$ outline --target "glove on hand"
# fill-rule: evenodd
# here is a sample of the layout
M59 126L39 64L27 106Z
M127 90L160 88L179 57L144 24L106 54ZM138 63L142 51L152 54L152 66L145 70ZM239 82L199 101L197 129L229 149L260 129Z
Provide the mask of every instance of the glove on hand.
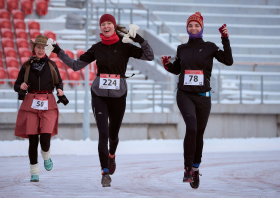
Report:
M166 57L168 56L164 56L163 58L162 56L162 61L165 69L168 70L168 66L167 68L166 63L167 65L170 61L171 56Z
M52 46L54 47L53 52L57 54L59 53L61 49L57 44L53 44Z
M59 100L57 102L58 105L60 102L64 104L66 106L69 102L69 101L66 97L65 95L61 96L58 96Z
M50 55L52 52L54 48L52 45L57 43L55 41L54 42L52 38L49 38L47 42L47 46L45 47L45 51L47 56L51 56Z
M135 42L140 43L138 44L142 44L144 41L144 39L137 33L135 37L136 38L130 37L129 38Z
M220 32L222 37L228 37L227 34L223 33L223 28L226 27L226 24L224 24L219 28L219 32Z

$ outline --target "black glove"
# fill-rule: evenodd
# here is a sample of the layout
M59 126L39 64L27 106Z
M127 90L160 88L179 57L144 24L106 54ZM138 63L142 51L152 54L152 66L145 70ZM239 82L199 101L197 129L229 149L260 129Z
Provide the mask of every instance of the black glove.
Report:
M61 103L60 102L64 104L66 106L69 102L65 95L61 96L58 96L59 100L58 99L57 104Z
M136 38L130 37L129 38L135 42L140 43L138 44L142 44L144 41L144 39L137 33L135 37Z
M53 52L57 54L59 53L61 49L57 44L54 44L52 45L54 48L52 52Z

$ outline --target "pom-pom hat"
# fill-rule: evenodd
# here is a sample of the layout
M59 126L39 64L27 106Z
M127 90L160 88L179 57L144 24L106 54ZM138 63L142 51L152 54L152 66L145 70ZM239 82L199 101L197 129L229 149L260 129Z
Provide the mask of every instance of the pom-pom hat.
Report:
M187 27L188 25L191 21L193 21L198 22L202 28L203 26L203 18L200 12L196 12L196 13L190 16L187 21Z

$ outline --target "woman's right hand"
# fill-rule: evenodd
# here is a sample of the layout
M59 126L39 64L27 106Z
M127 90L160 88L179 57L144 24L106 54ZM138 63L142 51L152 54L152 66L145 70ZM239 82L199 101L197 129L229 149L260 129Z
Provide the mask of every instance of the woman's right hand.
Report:
M59 53L61 49L57 44L54 44L52 45L54 48L52 52L53 52L57 54Z
M169 63L170 63L170 60L171 56L162 55L164 56L161 57L161 61L164 66Z
M28 85L24 82L23 82L20 87L20 89L25 90L29 89L28 88Z

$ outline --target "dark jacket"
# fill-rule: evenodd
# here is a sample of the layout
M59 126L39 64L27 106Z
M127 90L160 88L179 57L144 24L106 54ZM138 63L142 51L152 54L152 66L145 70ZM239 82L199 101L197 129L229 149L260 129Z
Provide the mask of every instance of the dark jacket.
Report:
M42 70L40 71L36 70L32 68L32 62L31 65L30 72L29 74L28 83L30 83L30 85L28 88L29 92L31 90L52 90L54 89L53 84L53 80L51 74L50 67L47 61ZM25 69L23 66L20 70L19 74L14 86L14 89L17 93L20 89L21 84L25 81L24 80ZM60 89L63 90L63 85L61 77L57 67L55 67L55 69L57 73L59 81L59 82L60 83L55 85L56 89Z
M179 76L178 89L188 92L199 93L207 92L211 90L210 84L210 80L213 64L213 59L214 57L220 62L228 66L232 66L233 62L232 54L229 39L222 37L222 42L224 51L220 50L214 43L210 42L206 42L202 39L189 39L188 43L184 44L178 46L177 51L176 60L172 63L167 64L168 69L167 71L176 75L180 74ZM204 86L198 86L184 85L185 70L202 70L204 74Z

